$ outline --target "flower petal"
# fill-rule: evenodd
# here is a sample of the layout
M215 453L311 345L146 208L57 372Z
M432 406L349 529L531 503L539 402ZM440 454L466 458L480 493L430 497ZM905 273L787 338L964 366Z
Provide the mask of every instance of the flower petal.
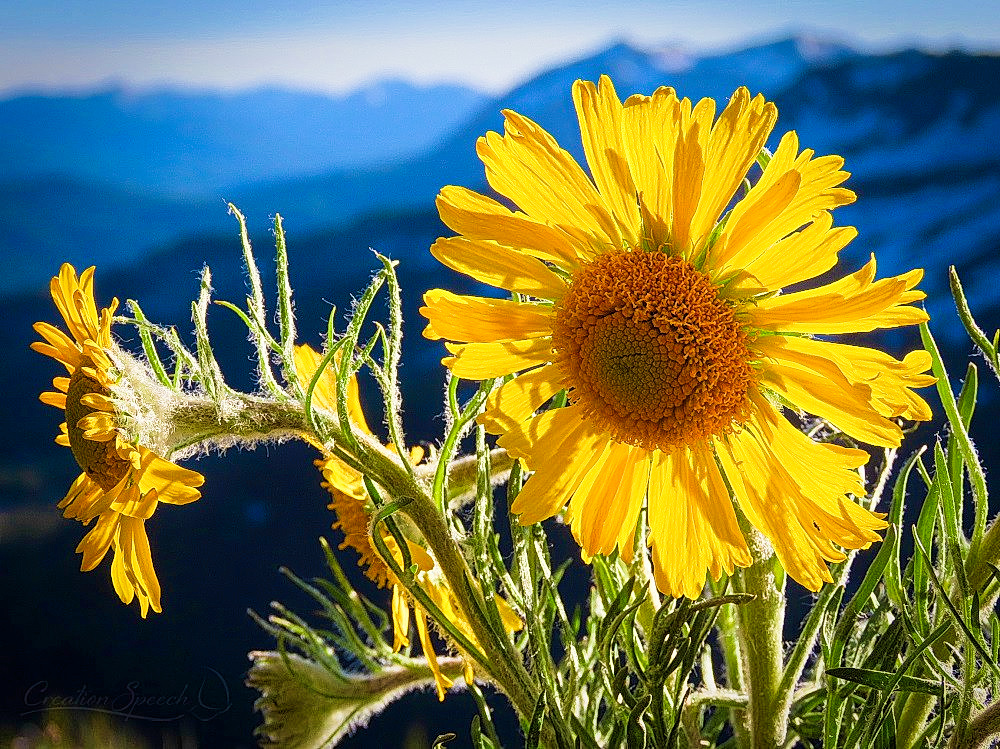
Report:
M758 328L778 331L823 334L866 332L877 329L920 324L929 318L923 310L908 305L925 297L924 292L912 290L923 276L923 270L913 270L905 274L873 282L876 269L875 259L873 255L871 260L860 270L835 282L812 289L764 299L748 310L749 322Z
M503 376L549 362L552 358L551 338L533 338L535 339L482 343L455 344L446 342L446 347L454 356L443 358L442 363L450 368L455 376L467 379L479 380Z
M523 525L528 525L552 516L564 506L601 454L597 448L605 437L596 431L578 409L571 407L550 410L526 422L499 438L498 443L513 456L521 459L529 469L537 471L527 482L511 506L511 512L521 516L518 521Z
M652 549L653 568L658 588L669 595L697 599L704 588L706 573L718 580L723 573L731 575L736 566L748 567L752 560L726 488L712 455L705 444L668 453L654 451L649 482L649 542Z
M573 87L573 98L579 122L585 155L595 182L601 194L608 203L624 237L631 243L636 243L641 235L641 221L637 203L634 198L637 192L625 155L626 151L622 133L622 105L608 76L602 75L597 85L587 81L577 81Z
M617 226L592 182L570 154L560 147L545 130L529 119L510 110L505 110L505 135L489 132L477 142L477 153L485 165L487 181L494 190L507 197L532 218L558 227L572 236L578 245L577 252L583 256L611 247L620 247L622 243Z
M495 389L487 399L484 411L477 419L491 433L498 434L508 431L527 419L539 408L563 388L558 379L557 372L550 366L544 366L519 375Z
M510 300L458 295L442 289L432 289L424 294L425 306L420 308L420 313L429 320L423 333L424 337L434 340L445 338L456 341L485 343L497 341L522 340L552 335L552 309L536 304L524 303Z
M441 221L464 237L439 239L431 249L432 254L449 267L495 286L512 290L504 279L524 274L530 277L541 293L546 287L558 288L561 284L558 277L544 272L545 267L535 257L552 262L570 270L578 264L579 258L575 243L566 232L508 208L495 200L462 187L446 186L439 193L436 201ZM532 293L530 284L522 293ZM546 293L532 294L547 298ZM468 240L483 240L468 244Z

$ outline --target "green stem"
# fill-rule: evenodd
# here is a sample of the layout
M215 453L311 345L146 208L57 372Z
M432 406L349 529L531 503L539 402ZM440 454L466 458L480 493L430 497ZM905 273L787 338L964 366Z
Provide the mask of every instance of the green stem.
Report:
M994 702L977 715L970 723L964 741L953 743L954 749L977 749L986 745L989 740L1000 734L1000 702Z
M356 468L384 487L392 498L413 498L404 511L417 527L433 553L465 618L485 656L484 662L476 662L476 668L506 694L523 720L527 722L532 717L539 691L506 633L493 631L484 617L485 604L458 544L447 526L445 517L435 505L427 487L406 470L398 456L390 452L370 436L358 433L357 442L344 457ZM241 442L250 444L285 437L305 438L308 442L324 444L329 441L310 422L302 406L293 401L277 402L234 393L224 404L201 398L189 398L175 408L173 421L177 432L204 435L204 441L223 443ZM541 733L544 746L557 746L549 721ZM339 455L344 451L335 439L327 445Z
M748 544L755 560L754 564L741 572L742 592L755 595L756 599L737 607L738 633L742 657L741 670L748 698L747 716L750 741L749 746L753 749L774 749L785 743L792 693L783 694L779 689L783 672L783 627L785 615L785 600L783 586L775 572L775 563L765 540L756 529L747 529Z
M726 677L729 688L737 693L745 694L745 687L741 664L743 659L738 633L739 629L736 614L736 604L726 604L721 607L716 623L718 634L718 641L726 668ZM731 707L733 719L731 721L739 746L744 747L749 744L749 737L743 717L745 713L745 704L741 707ZM713 592L718 596L719 592L713 588Z

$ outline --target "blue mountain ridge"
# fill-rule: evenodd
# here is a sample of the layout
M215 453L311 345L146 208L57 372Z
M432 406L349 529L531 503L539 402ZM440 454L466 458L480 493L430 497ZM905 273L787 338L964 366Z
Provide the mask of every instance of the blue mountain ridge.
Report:
M418 86L399 80L382 80L340 96L271 87L229 92L155 88L140 91L120 84L71 95L24 93L0 100L0 166L5 181L58 176L79 181L111 185L173 196L215 198L221 186L267 177L283 179L400 160L432 147L441 137L465 121L487 98L484 94L459 85Z

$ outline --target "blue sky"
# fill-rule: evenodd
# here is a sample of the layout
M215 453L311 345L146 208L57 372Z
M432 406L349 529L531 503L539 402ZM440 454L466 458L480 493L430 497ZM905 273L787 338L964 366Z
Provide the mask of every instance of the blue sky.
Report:
M112 79L144 86L165 83L217 88L240 88L265 83L340 93L382 76L404 77L418 82L455 81L498 93L546 67L598 49L613 40L625 39L641 47L675 43L696 51L730 48L746 40L761 40L803 29L839 38L865 48L883 49L912 45L941 50L955 46L979 50L1000 50L1000 15L989 0L786 0L780 3L761 0L691 0L614 2L478 0L319 2L315 0L232 0L155 2L116 0L0 0L0 91L30 88L77 88Z

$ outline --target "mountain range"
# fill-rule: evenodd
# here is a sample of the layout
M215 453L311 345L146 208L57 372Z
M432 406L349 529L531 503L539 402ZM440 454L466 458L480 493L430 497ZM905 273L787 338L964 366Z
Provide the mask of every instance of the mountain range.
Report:
M610 74L621 96L672 84L682 96L725 98L742 84L778 103L777 135L795 128L803 146L844 156L859 201L835 212L837 223L856 225L861 235L843 252L843 270L855 270L875 251L881 276L923 266L933 326L955 375L963 370L968 349L947 294L947 265L958 266L980 324L991 333L1000 322L1000 56L911 50L868 55L836 41L801 36L711 55L696 55L675 47L642 50L623 43L544 73L496 98L469 91L386 84L337 101L283 91L230 94L109 90L63 97L23 95L0 102L0 247L6 273L0 276L3 424L11 438L0 456L0 537L0 559L0 625L15 645L0 652L0 673L51 679L53 689L73 690L85 681L92 691L112 693L131 678L177 684L211 666L232 688L233 710L197 731L208 745L249 746L252 694L241 686L246 651L269 641L244 614L247 604L262 612L272 598L309 607L274 570L282 563L306 576L324 571L317 546L301 538L330 530L324 495L313 472L281 470L313 459L309 448L284 445L255 455L232 454L195 464L207 477L202 500L175 513L158 513L152 535L169 613L142 625L114 597L105 569L83 576L76 569L77 528L56 524L53 532L15 528L13 509L40 508L59 519L54 506L74 477L74 461L52 442L59 416L36 399L55 372L52 362L28 350L34 320L59 321L44 286L63 260L97 267L98 302L135 297L153 320L187 330L201 266L208 262L219 297L238 302L246 292L237 225L224 204L233 200L246 214L266 284L271 282L272 216L284 217L301 339L317 345L332 305L346 311L377 264L369 247L399 260L407 338L401 375L409 439L433 440L440 434L441 346L420 339L419 295L432 285L469 292L472 282L437 265L426 248L447 229L437 220L433 196L446 183L484 188L483 170L475 155L476 137L502 127L501 109L509 107L538 120L578 159L582 153L569 90L573 80ZM254 387L245 330L227 309L212 307L209 322L224 371L234 387ZM417 713L461 733L463 725L429 697L413 712L383 722L383 745L401 745L401 730ZM983 404L974 424L983 454L1000 459L988 432L1000 409L984 381ZM25 685L17 676L0 688L0 724L16 718ZM23 611L39 608L55 626L43 629Z

